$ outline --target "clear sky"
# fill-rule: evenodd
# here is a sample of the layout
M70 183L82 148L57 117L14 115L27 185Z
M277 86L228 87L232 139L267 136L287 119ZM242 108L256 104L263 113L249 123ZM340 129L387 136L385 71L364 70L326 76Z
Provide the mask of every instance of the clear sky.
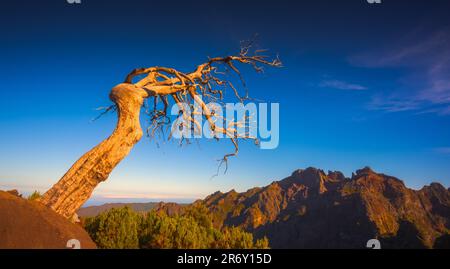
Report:
M252 97L280 103L280 146L274 150L261 150L251 144L242 144L239 156L231 160L228 174L211 179L217 168L216 160L232 149L229 143L203 141L180 149L175 142L158 146L144 137L128 156L95 192L95 201L144 199L186 201L203 197L217 190L226 191L233 189L240 191L256 186L263 186L287 176L296 169L313 166L326 170L339 170L349 177L353 171L369 164L376 171L399 177L410 187L419 188L435 180L450 187L450 2L445 0L421 1L383 0L381 5L370 5L364 0L324 1L240 1L157 1L118 0L112 1L84 0L78 5L69 5L65 0L41 1L6 0L0 3L0 73L2 78L0 96L0 189L18 188L22 192L47 189L59 179L77 158L108 136L114 128L116 118L113 113L92 122L99 112L95 108L111 105L107 94L132 68L158 65L172 67L187 72L211 56L234 54L239 50L239 41L259 33L259 45L279 54L284 64L284 68L268 70L265 74L244 73Z

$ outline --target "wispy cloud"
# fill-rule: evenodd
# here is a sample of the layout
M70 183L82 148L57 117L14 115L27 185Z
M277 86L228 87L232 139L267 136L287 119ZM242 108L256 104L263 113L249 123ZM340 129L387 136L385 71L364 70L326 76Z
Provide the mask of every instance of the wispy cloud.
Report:
M450 155L450 147L440 147L432 149L434 150L434 152L441 154Z
M368 104L368 108L372 110L380 110L388 112L399 112L415 110L420 109L422 105L420 101L419 101L414 98L409 98L408 96L396 95L395 94L389 95L375 94L377 95L372 96L371 100Z
M347 90L359 91L362 90L367 90L367 87L357 84L349 83L345 81L337 80L323 80L319 85L319 87L334 88L334 89Z
M421 113L435 113L441 115L450 115L450 29L444 29L430 33L416 32L409 37L408 40L400 42L390 47L355 55L350 58L350 62L355 65L371 68L401 68L410 74L400 79L399 87L387 93L379 94L373 97L369 105L369 109L383 110L388 112L411 111L415 111Z

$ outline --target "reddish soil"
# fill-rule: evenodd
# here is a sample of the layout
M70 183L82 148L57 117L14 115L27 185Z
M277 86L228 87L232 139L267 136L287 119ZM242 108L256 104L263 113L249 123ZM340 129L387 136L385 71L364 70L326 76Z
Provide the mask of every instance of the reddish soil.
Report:
M68 240L73 239L77 239L80 243L81 249L92 248L96 248L96 246L87 233L82 227L69 221L48 208L35 201L30 201L6 192L0 191L0 249L66 249Z

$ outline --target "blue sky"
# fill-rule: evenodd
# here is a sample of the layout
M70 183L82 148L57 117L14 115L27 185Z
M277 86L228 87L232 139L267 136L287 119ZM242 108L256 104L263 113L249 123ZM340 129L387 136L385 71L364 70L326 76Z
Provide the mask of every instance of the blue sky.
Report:
M202 197L217 190L226 191L233 189L240 191L256 186L263 186L287 176L296 169L313 166L326 170L341 170L349 177L353 171L367 165L377 171L400 177L409 187L418 188L435 180L450 187L450 21L448 14L450 3L444 0L426 1L384 0L380 5L370 5L364 0L334 1L260 1L258 5L236 1L180 1L176 3L152 3L148 1L105 1L83 0L81 5L69 5L63 0L47 1L2 1L0 11L2 41L0 45L0 70L2 77L0 96L0 189L17 188L23 192L47 189L58 180L77 158L108 136L114 127L115 117L112 113L92 123L99 112L95 108L111 105L107 94L133 68L159 65L189 71L210 56L234 54L238 51L240 41L258 34L260 46L280 55L285 67L279 69L267 69L264 75L245 70L246 81L252 97L280 103L280 146L274 150L261 150L249 143L241 145L239 156L231 160L228 174L211 179L217 168L216 160L232 149L228 142L202 142L181 148L170 142L158 146L144 137L95 193L95 201L144 199L186 201Z

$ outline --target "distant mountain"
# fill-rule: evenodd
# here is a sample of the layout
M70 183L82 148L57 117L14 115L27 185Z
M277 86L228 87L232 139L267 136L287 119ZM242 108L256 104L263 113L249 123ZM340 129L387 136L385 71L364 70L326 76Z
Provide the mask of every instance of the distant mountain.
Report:
M340 172L327 172L313 168L297 170L291 176L262 188L254 188L240 194L233 190L226 193L217 192L195 203L201 203L208 207L212 213L215 226L239 226L252 233L257 237L268 236L272 248L365 248L369 239L376 238L380 240L383 248L416 248L449 247L450 219L450 191L438 183L433 183L417 191L407 188L402 181L394 177L377 173L368 168L360 169L348 179Z
M185 207L185 204L167 203L161 202L150 202L148 203L109 203L98 206L90 206L79 209L77 213L79 217L92 217L109 210L113 208L121 208L127 206L131 208L137 212L147 212L153 209L160 211L164 211L170 215L180 212L181 208Z

